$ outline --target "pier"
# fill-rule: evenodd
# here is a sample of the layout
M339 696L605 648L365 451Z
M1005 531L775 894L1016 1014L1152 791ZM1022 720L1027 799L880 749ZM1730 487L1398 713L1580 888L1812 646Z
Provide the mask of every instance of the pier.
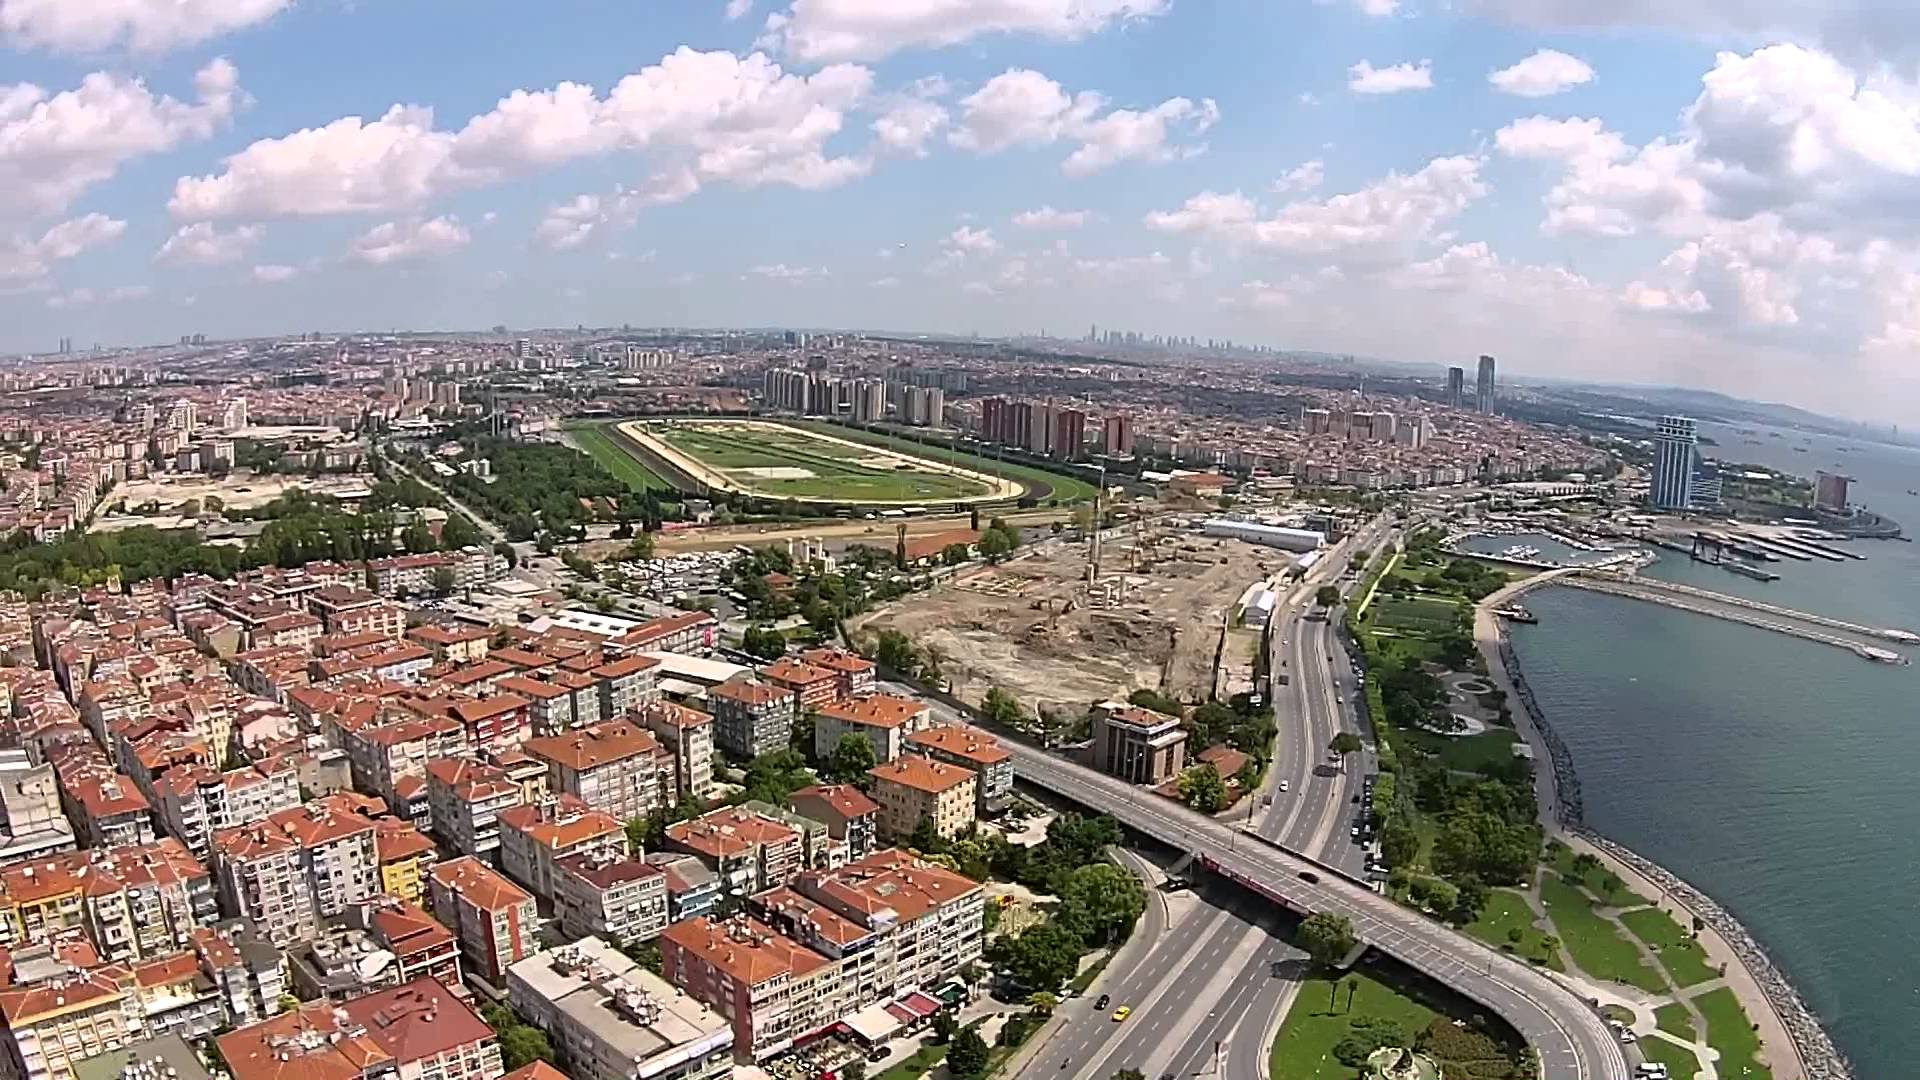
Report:
M1904 630L1870 627L1739 597L1667 582L1609 574L1572 573L1561 576L1559 583L1582 589L1637 599L1846 649L1867 660L1884 663L1906 663L1905 657L1876 643L1885 641L1909 644L1920 642L1920 636Z

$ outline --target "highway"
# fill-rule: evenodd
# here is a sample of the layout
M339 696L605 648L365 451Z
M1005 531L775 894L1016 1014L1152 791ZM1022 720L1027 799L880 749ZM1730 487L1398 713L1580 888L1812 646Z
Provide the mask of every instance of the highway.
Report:
M1144 925L1135 935L1164 933L1145 954L1131 949L1115 957L1096 989L1110 998L1108 1009L1095 1009L1096 998L1070 999L1060 1007L1066 1018L1030 1067L1064 1080L1104 1080L1119 1069L1137 1068L1151 1076L1219 1076L1257 1080L1279 1014L1290 1006L1306 967L1304 954L1289 944L1271 904L1227 887L1219 887L1171 924ZM1365 733L1353 703L1353 676L1339 637L1339 608L1328 619L1305 619L1318 586L1338 580L1353 551L1373 549L1391 537L1384 523L1374 523L1328 554L1288 592L1274 614L1270 662L1279 745L1264 785L1247 803L1248 827L1357 876L1366 858L1347 831L1372 754L1356 755L1333 777L1314 774L1337 730ZM1124 1024L1111 1021L1111 1011L1124 1004L1134 1011ZM1277 681L1282 671L1292 676L1284 688ZM1277 961L1285 977L1274 977Z
M1298 912L1331 912L1348 917L1360 939L1500 1014L1539 1052L1544 1080L1624 1080L1629 1071L1622 1048L1601 1018L1578 996L1547 975L1340 876L1327 867L1163 799L1144 797L1134 786L1010 739L1007 743L1019 778L1109 815L1131 829L1203 858L1220 873ZM1195 994L1191 979L1168 978L1158 992L1173 988L1177 1001ZM1213 972L1227 970L1217 934L1208 939ZM1075 1070L1075 1077L1103 1077L1112 1071Z

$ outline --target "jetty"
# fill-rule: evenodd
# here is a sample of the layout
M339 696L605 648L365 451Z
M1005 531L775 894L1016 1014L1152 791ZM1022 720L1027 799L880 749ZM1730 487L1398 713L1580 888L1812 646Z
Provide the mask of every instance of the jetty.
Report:
M1920 642L1920 635L1901 629L1872 627L1695 587L1636 576L1576 571L1557 578L1561 585L1641 600L1845 649L1867 660L1882 663L1907 663L1905 656L1879 644L1886 641L1911 645Z

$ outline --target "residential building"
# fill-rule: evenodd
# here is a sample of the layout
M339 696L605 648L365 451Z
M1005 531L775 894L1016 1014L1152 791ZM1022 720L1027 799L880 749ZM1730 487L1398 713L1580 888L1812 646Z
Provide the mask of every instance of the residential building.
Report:
M985 935L985 891L982 885L960 874L896 849L887 849L832 871L810 871L799 876L791 887L754 897L753 908L771 925L825 955L839 960L856 1007L935 985L981 957Z
M222 1035L216 1042L233 1080L496 1080L505 1072L495 1033L468 1004L436 979L423 978L340 1003L322 1002L309 1003L272 1019Z
M956 837L976 821L978 780L973 770L910 753L870 770L872 796L880 808L878 824L881 837L900 841L911 837L923 821L930 821L933 831L942 838Z
M841 648L826 646L803 650L799 655L803 663L833 672L838 681L837 688L839 697L850 697L870 692L874 685L876 666L873 662Z
M554 861L554 908L564 933L569 939L598 936L620 944L655 939L668 923L668 904L666 872L638 858L601 850L579 852Z
M801 831L784 822L740 807L728 807L667 827L667 845L698 857L718 876L723 892L742 896L784 883L806 866Z
M786 657L782 657L760 669L759 675L770 684L792 691L796 697L798 710L805 711L820 708L840 696L840 680L835 672Z
M704 916L670 925L660 939L665 981L713 1009L732 1025L734 1060L744 1064L766 1059L793 1046L796 1040L840 1021L850 1003L836 962L780 934L756 919L742 916L721 923Z
M317 915L324 917L340 914L349 905L378 894L381 880L374 821L358 811L353 795L341 793L266 818L266 826L294 839L301 846L306 882Z
M623 822L590 807L571 794L546 797L536 804L516 806L500 813L501 863L506 873L544 899L553 898L554 861L575 852L602 851L624 854L627 847Z
M796 714L796 695L790 690L746 678L735 678L709 690L709 701L714 711L717 744L723 751L745 759L788 746L793 721Z
M426 624L406 631L406 639L431 649L435 662L461 664L478 663L486 658L493 631L485 627L452 627L435 624Z
M667 754L651 733L624 717L552 736L528 740L523 747L525 753L547 765L549 787L553 792L573 795L589 807L624 821L647 816L666 802L663 787Z
M663 781L662 799L678 803L689 799L705 801L713 787L714 722L711 714L669 701L655 700L644 705L637 711L635 719L655 736L672 761L672 789L670 795Z
M1012 756L992 735L978 728L964 725L942 725L907 735L907 750L973 771L978 779L977 794L979 812L990 814L1004 810L1011 798L1014 776Z
M665 875L668 901L669 923L700 917L710 912L720 900L720 878L695 855L669 851L648 852L644 861L661 869Z
M470 855L437 864L428 875L433 916L456 932L468 973L496 986L503 985L507 968L533 953L537 911L534 896Z
M120 1051L145 1035L145 1018L127 989L132 975L124 966L108 965L81 971L71 970L48 981L0 988L0 1018L4 1018L5 1064L11 1080L75 1080L75 1066L81 1061L109 1051Z
M656 693L656 670L659 666L659 662L646 656L630 655L593 669L590 673L598 682L600 701L600 719L607 720L626 717L630 710L653 698Z
M527 958L510 969L507 986L513 1008L531 1024L547 1031L561 1062L575 1080L721 1080L732 1075L734 1028L720 1014L638 965L599 937L591 937Z
M1445 402L1449 408L1458 409L1462 408L1464 404L1464 368L1456 366L1447 368L1447 377L1445 395Z
M74 827L61 810L59 785L51 764L33 762L25 749L0 750L0 863L72 850L77 842Z
M214 919L218 907L213 875L176 839L166 838L152 844L116 849L93 849L54 856L0 868L0 931L5 933L5 946L14 949L84 938L102 960L111 963L132 963L175 953L191 946L195 930Z
M1140 785L1157 786L1178 775L1185 768L1185 746L1188 734L1178 718L1140 707L1109 702L1095 708L1092 720L1092 766L1098 770Z
M876 762L890 762L901 755L910 736L931 726L931 709L925 702L881 693L870 694L820 705L815 714L814 749L816 760L823 762L830 760L843 735L853 734L863 736L872 746Z
M822 784L799 789L788 798L796 813L824 824L833 838L846 844L851 859L863 858L878 848L877 829L880 807L856 786L849 784Z
M376 817L376 852L380 873L380 891L418 905L426 902L426 873L437 860L438 851L432 839L409 823L395 817Z
M433 831L452 851L496 863L500 842L499 813L522 803L522 788L499 767L464 758L442 758L426 764L427 787Z
M314 935L318 925L313 894L309 891L300 844L293 836L260 822L216 832L210 841L223 909L249 921L270 943L283 948Z

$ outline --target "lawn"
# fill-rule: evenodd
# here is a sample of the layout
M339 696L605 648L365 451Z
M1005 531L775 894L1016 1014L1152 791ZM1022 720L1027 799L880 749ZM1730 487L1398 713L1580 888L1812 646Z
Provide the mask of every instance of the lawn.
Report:
M1328 1007L1336 982L1317 977L1306 980L1283 1022L1270 1053L1270 1074L1273 1080L1351 1080L1356 1072L1333 1057L1332 1050L1349 1032L1349 1019L1367 1016L1395 1021L1410 1037L1423 1030L1436 1014L1434 1009L1380 979L1371 971L1355 970L1358 985L1349 1009L1345 989L1339 990L1337 1006Z
M607 433L603 424L581 424L568 427L568 432L579 446L605 469L635 492L653 491L659 493L670 493L675 490L672 485L651 471L636 458L618 445Z
M1618 927L1595 913L1592 900L1584 893L1567 884L1557 875L1548 872L1542 879L1541 894L1552 922L1574 964L1593 977L1634 986L1652 992L1663 992L1666 987L1658 972L1648 967L1633 944Z
M1477 920L1465 927L1467 932L1491 945L1534 963L1545 963L1557 970L1563 970L1563 965L1556 954L1550 957L1545 947L1546 932L1533 925L1534 913L1520 893L1506 889L1494 889L1489 891L1487 903ZM1520 931L1520 940L1516 945L1509 934L1516 929Z
M1041 500L1056 499L1064 504L1091 500L1096 493L1095 485L1077 477L1022 464L1000 461L984 455L967 451L950 451L945 445L921 443L913 440L818 421L799 421L791 426L819 431L844 439L884 447L908 454L929 457L985 473L999 475L1028 484Z
M1771 1080L1771 1071L1756 1061L1759 1050L1759 1040L1732 990L1723 986L1694 998L1692 1002L1705 1018L1707 1025L1707 1041L1721 1056L1715 1067L1721 1080Z
M948 1050L948 1045L925 1045L910 1056L878 1073L872 1080L916 1080L930 1071L944 1060Z
M1624 882L1604 865L1600 864L1588 869L1583 876L1583 882L1589 891L1609 906L1623 908L1646 907L1650 902L1626 886ZM1565 875L1574 872L1573 864L1575 856L1572 850L1563 845L1555 849L1550 862L1551 868L1556 874Z
M1671 1080L1691 1080L1699 1073L1699 1060L1692 1051L1657 1036L1647 1036L1640 1039L1637 1045L1647 1060L1668 1065Z
M1520 738L1513 730L1501 728L1490 728L1485 733L1469 736L1444 736L1418 730L1402 730L1401 736L1407 743L1437 756L1446 768L1462 771L1475 771L1509 762L1513 759L1512 747Z
M1461 606L1457 601L1428 597L1407 597L1387 596L1380 599L1374 616L1376 625L1384 629L1429 633L1443 633L1457 625Z
M1621 919L1628 929L1654 950L1676 985L1684 988L1718 977L1719 973L1709 962L1704 948L1665 911L1655 906L1622 913Z
M1682 1004L1675 1003L1658 1007L1655 1013L1656 1023L1660 1030L1668 1032L1690 1042L1696 1040L1697 1036L1694 1030L1691 1015Z

